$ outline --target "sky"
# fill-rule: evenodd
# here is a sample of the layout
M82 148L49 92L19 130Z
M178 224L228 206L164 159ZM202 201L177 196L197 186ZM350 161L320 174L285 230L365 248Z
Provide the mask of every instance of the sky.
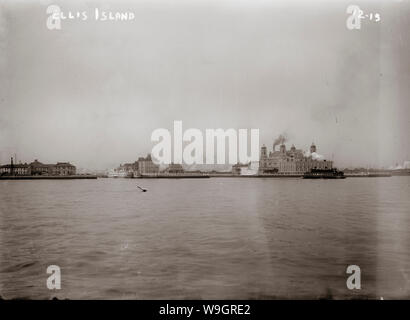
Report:
M158 128L173 129L173 120L182 120L184 129L257 128L260 133L260 144L266 144L270 149L274 140L282 133L288 138L287 145L307 150L314 141L320 153L340 167L359 166L387 167L410 159L410 33L410 1L353 1L366 13L380 13L380 22L363 19L360 30L348 30L346 26L346 8L352 1L183 0L121 1L17 1L5 0L0 3L0 164L7 163L15 153L18 161L30 162L36 159L44 163L68 161L80 168L103 169L115 167L124 162L132 162L152 150L151 133ZM63 12L88 12L89 20L62 21L60 30L47 30L47 6L57 4ZM107 11L133 12L136 17L131 21L94 21L92 15L96 8Z

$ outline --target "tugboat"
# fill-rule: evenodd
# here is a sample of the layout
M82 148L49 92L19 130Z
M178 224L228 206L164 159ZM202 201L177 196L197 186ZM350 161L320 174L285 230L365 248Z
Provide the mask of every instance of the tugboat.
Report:
M311 169L311 171L306 173L303 175L303 179L345 179L344 173L342 171L338 171L338 170L334 168L332 169Z

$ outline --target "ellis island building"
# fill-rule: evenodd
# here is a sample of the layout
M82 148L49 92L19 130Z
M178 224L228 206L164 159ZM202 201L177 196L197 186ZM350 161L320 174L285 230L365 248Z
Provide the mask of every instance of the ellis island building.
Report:
M293 144L290 150L286 150L286 146L283 142L280 146L279 151L275 150L275 146L274 144L272 152L267 153L267 148L264 144L261 148L261 150L258 175L263 175L275 174L284 175L302 175L312 169L331 169L334 162L320 159L316 152L317 150L313 142L310 148L310 153L307 157L302 150L298 149L297 150Z

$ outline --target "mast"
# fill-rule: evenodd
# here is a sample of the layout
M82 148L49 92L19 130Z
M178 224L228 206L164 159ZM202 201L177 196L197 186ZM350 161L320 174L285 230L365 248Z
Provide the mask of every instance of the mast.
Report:
M14 170L13 157L11 157L10 173L12 175L14 175Z

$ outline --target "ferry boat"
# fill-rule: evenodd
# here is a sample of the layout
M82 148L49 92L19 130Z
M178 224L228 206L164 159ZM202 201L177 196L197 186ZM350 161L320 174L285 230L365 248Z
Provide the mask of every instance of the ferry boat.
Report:
M303 175L303 179L345 179L344 173L342 171L338 171L338 170L334 168L332 169L311 169L311 171L306 173Z

